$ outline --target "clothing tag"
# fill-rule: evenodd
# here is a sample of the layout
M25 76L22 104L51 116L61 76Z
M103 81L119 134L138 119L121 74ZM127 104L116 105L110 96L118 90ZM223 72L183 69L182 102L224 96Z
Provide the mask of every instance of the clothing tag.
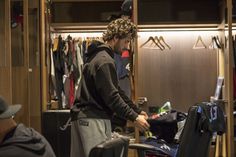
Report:
M89 122L84 120L79 120L79 125L84 126L89 126Z
M209 120L213 121L217 119L217 106L214 106L210 108L211 119Z

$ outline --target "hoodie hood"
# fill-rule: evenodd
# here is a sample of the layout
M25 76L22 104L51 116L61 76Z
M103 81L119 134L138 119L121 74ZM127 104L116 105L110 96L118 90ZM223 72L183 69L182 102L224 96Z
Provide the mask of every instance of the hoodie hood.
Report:
M22 149L23 149L33 152L31 153L35 153L40 154L45 152L46 146L45 142L43 140L41 135L33 129L31 128L26 128L23 124L19 124L15 130L13 136L4 141L1 145L1 147L14 146L19 147Z
M86 62L88 62L98 53L102 51L106 51L112 58L114 58L114 54L112 48L109 46L100 41L94 40L94 42L93 40L89 46L88 47L86 55L85 53L86 58Z

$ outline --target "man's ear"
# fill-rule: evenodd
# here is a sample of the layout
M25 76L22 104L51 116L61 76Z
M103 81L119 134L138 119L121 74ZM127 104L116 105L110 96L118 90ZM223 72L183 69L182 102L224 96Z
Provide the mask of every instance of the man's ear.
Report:
M115 43L116 43L119 39L116 35L113 39Z

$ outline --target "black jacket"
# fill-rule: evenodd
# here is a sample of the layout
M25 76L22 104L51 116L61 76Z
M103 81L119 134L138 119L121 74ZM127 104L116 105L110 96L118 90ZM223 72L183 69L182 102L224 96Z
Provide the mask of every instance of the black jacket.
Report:
M55 157L55 155L51 147L44 137L37 132L33 129L31 128L27 128L22 124L18 124L18 126L13 130L9 133L8 133L3 141L0 145L0 157L49 157Z
M118 86L118 80L116 71L115 62L113 58L114 54L113 50L108 46L98 41L94 41L88 48L88 51L86 55L86 61L84 65L82 83L81 92L81 96L78 104L76 105L86 109L83 110L87 117L94 118L101 118L110 119L115 112L119 116L129 120L134 121L137 117L141 110L136 107L133 103L124 93Z
M226 132L226 124L225 120L224 113L219 104L212 102L203 102L198 105L202 108L201 116L200 114L201 117L198 124L198 129L202 131L208 131L212 133L216 132L219 135L221 135Z

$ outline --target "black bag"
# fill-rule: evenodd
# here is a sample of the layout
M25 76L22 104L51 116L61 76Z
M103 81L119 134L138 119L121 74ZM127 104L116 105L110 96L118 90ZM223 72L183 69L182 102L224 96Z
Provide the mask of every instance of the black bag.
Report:
M131 144L130 147L132 149L137 149L139 157L143 157L147 151L152 152L153 155L162 153L167 154L172 157L205 157L209 156L209 151L212 134L214 132L221 134L225 132L225 127L224 114L220 107L216 104L210 104L204 102L190 107L188 113L185 125L181 136L179 145L174 145L164 144L167 145L162 147L158 145L161 142L153 142L147 141L148 144ZM176 147L178 152L173 156L172 154L175 150ZM168 152L162 149L167 147ZM173 147L175 149L169 149ZM170 150L174 150L170 153Z
M169 143L173 143L174 141L175 134L176 134L178 130L177 123L178 122L177 119L178 112L176 111L170 111L160 117L156 119L148 119L148 123L150 124L150 130L155 137L156 135L158 139L162 139Z

